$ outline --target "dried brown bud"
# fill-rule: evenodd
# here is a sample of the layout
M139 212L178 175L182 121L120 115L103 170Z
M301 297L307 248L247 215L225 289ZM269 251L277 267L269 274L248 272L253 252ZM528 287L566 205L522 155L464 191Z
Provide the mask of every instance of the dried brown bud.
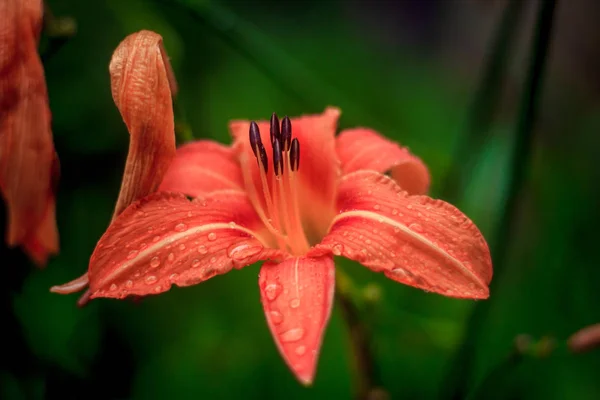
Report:
M568 346L571 351L576 353L580 353L589 351L595 348L600 347L600 323L591 325L581 329L572 335L568 340Z

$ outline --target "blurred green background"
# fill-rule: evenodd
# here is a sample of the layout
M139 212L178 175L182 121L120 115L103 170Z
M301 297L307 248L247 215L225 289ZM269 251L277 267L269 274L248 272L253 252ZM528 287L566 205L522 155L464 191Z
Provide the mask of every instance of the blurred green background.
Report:
M495 275L490 299L484 302L453 300L399 285L354 263L340 263L359 288L377 288L381 296L361 309L364 322L370 327L380 383L392 398L487 398L600 399L600 351L574 355L565 350L564 340L577 329L600 321L600 266L597 258L600 215L600 168L597 161L600 145L599 4L592 0L558 1L551 26L536 23L540 1L524 1L518 7L502 0L370 1L48 0L53 16L74 18L78 32L64 41L46 29L41 45L53 117L53 133L62 168L57 210L62 252L43 270L35 269L20 251L1 248L4 338L0 363L0 397L9 399L70 398L124 399L129 398L353 398L353 383L347 329L336 305L325 337L314 387L306 389L296 382L278 354L265 322L257 288L257 265L194 286L135 301L94 300L82 310L76 307L77 296L50 295L48 288L83 274L94 246L110 221L127 153L128 134L111 97L108 70L112 52L126 35L144 28L161 33L179 83L178 100L195 135L228 142L227 121L238 118L267 119L273 111L290 116L320 112L329 104L343 110L340 127L369 126L409 147L429 165L433 180L431 195L451 201L475 221L494 250ZM555 338L558 347L547 357L529 356L511 364L505 361L518 334ZM541 69L532 74L541 78L536 114L521 105L527 93L532 55L541 48L531 43L541 30L550 36L550 46ZM531 130L524 120L537 117Z

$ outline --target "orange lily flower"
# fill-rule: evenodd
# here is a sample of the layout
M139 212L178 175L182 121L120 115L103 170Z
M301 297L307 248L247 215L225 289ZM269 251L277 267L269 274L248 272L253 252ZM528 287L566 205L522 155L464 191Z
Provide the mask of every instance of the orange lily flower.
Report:
M55 191L59 174L59 164L52 140L51 117L43 68L37 49L42 23L42 0L2 0L0 6L0 191L6 203L8 215L6 242L11 247L20 245L33 261L41 266L45 265L49 256L57 253L59 248L55 214Z
M452 297L480 299L488 297L492 270L490 255L486 242L474 224L452 205L423 195L429 186L429 173L423 162L403 148L371 130L363 128L347 130L335 137L339 109L329 107L322 114L280 119L274 114L268 122L233 121L230 125L234 143L231 147L207 140L192 142L178 149L157 192L131 204L114 219L98 243L91 258L88 271L90 297L124 298L130 295L143 296L165 292L174 284L181 287L196 284L215 276L264 260L259 276L259 289L267 321L279 351L299 381L307 385L313 381L322 338L332 309L335 279L334 256L344 256L401 283ZM85 278L51 290L61 293L77 291L88 283ZM159 153L164 141L157 141L147 152Z

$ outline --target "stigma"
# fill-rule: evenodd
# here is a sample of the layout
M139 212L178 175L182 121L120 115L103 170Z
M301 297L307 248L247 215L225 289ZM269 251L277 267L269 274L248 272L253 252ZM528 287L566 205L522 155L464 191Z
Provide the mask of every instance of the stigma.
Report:
M291 120L286 116L280 121L274 112L270 120L270 141L271 167L267 150L262 142L260 130L258 124L252 120L249 129L249 142L258 166L260 182L250 182L250 187L255 188L259 186L260 190L250 190L249 196L261 220L276 238L278 247L295 255L301 255L307 252L310 247L303 228L299 210L297 174L300 166L300 144L298 138L293 137Z

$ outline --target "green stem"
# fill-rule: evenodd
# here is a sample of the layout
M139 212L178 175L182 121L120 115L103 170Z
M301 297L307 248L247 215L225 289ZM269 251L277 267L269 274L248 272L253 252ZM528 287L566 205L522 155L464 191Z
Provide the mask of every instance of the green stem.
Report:
M495 278L490 285L490 292L493 294L499 283L499 274L505 266L511 231L516 220L516 208L528 171L533 142L533 127L537 112L540 96L540 92L546 58L548 50L556 0L541 1L536 26L535 35L532 45L532 54L522 97L516 131L515 147L512 155L510 175L510 180L504 212L492 250L494 257ZM467 324L467 331L465 336L452 365L452 369L445 382L444 391L451 399L463 399L467 391L469 374L472 369L477 334L483 325L492 303L487 301L477 304Z
M372 352L371 335L369 328L364 323L361 319L359 303L357 300L358 295L350 278L338 267L336 271L336 296L341 312L342 316L346 323L348 330L352 360L352 366L356 388L355 389L355 398L358 400L364 400L385 399L389 398L386 391L379 386L379 374L374 356Z
M451 166L444 180L444 185L441 191L441 197L451 202L456 201L460 193L462 193L466 184L466 177L470 176L469 172L473 167L474 154L479 154L486 141L493 118L494 113L501 97L501 91L506 78L507 67L510 60L510 52L517 37L518 28L526 1L518 0L510 0L504 11L499 27L494 36L491 53L486 56L487 62L477 91L474 96L467 121L466 131L459 144L454 158L455 162Z

